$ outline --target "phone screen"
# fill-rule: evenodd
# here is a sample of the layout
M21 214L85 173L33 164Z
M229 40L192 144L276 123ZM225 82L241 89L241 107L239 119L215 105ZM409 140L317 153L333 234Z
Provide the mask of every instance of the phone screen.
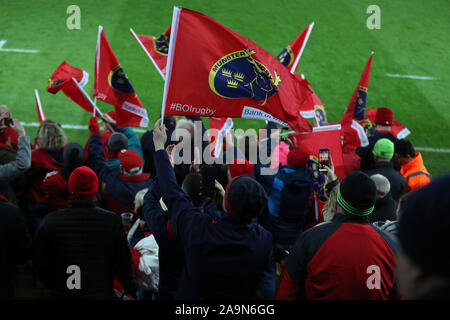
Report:
M329 150L327 149L320 149L319 152L319 170L322 171L326 171L325 166L329 166Z

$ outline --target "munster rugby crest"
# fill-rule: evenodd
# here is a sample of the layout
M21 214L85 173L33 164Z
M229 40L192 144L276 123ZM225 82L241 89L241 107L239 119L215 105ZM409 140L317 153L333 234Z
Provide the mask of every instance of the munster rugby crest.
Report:
M289 45L287 47L283 49L277 57L277 58L285 67L289 67L293 64L294 60L294 55L292 50Z
M117 91L124 93L133 93L135 92L125 73L119 64L118 66L117 66L111 70L108 76L108 82L111 87Z
M162 36L157 37L153 37L153 41L154 49L159 54L167 56L168 54L169 43L170 39L170 35L164 34L160 35Z
M262 107L270 97L277 92L277 88L282 80L275 70L273 77L270 72L263 64L252 57L257 52L247 49L233 52L223 57L216 62L211 69L209 75L209 84L212 91L223 98L251 98L259 103Z

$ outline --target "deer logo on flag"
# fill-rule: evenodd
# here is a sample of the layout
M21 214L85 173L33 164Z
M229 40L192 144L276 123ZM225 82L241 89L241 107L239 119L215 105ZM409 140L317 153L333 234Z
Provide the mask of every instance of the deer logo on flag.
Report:
M159 54L167 56L168 54L169 43L170 39L170 35L164 34L163 34L156 38L156 37L153 38L154 50Z
M276 92L281 80L280 76L274 70L274 77L270 72L263 64L252 57L256 51L247 49L233 52L223 57L216 62L211 69L209 75L209 84L212 91L216 94L224 98L251 98L258 102L261 102L261 106L265 104L270 97Z
M293 64L294 60L294 55L292 50L290 46L287 46L287 47L283 49L277 57L277 58L285 67L289 67Z

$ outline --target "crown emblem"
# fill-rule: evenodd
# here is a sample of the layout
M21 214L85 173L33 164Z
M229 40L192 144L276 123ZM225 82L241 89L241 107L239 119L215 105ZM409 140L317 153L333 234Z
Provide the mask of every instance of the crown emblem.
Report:
M239 72L234 74L234 79L241 82L244 80L244 74Z
M223 69L222 71L222 75L226 77L230 77L231 79L232 75L232 71L231 71L227 69Z
M238 82L234 80L230 79L232 80L228 80L227 83L227 87L233 88L237 88L238 84Z

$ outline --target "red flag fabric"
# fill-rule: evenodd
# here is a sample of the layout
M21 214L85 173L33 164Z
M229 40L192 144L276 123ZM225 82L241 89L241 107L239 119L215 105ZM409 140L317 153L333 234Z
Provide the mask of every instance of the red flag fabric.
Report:
M393 122L391 127L391 131L394 136L398 139L402 139L409 135L411 133L409 129L400 122L393 118ZM373 124L375 121L376 116L377 112L377 109L371 108L366 112L365 116L365 120L369 120Z
M305 118L313 118L315 126L319 126L328 125L328 122L326 113L325 108L323 104L319 98L312 89L309 84L309 82L307 82L312 92L312 94L308 96L304 104L300 110L300 114Z
M229 130L231 130L233 126L233 122L231 118L223 118L211 117L209 120L209 128L210 144L211 154L216 158L218 157L223 149L223 143L220 143L223 141L223 137L225 137ZM216 143L219 142L219 144Z
M46 117L44 113L40 99L40 98L39 94L37 90L35 90L35 95L36 101L37 111L39 122L40 123L46 120Z
M304 29L291 43L278 54L277 58L283 65L289 69L291 73L295 73L297 70L299 62L311 32L314 25L314 21Z
M127 126L134 126L147 127L149 119L145 108L142 104L115 55L107 39L102 27L100 25L96 51L95 68L94 95L93 97L115 106L117 127L120 128Z
M162 34L158 37L143 35L137 35L131 28L130 31L133 36L138 42L151 60L163 78L165 80L166 72L166 68L169 43L170 38L171 26Z
M173 17L165 84L162 114L219 117L236 117L267 120L290 126L297 132L311 131L313 126L297 112L304 103L311 92L304 80L298 75L291 74L276 58L255 43L207 16L197 12L183 8L175 7Z
M365 108L366 108L367 97L371 67L373 55L373 52L372 52L363 72L359 82L353 94L345 112L343 116L340 121L341 124L351 124L353 119L360 121L364 119Z
M306 151L311 155L318 157L319 149L329 149L335 170L335 172L340 180L346 176L346 172L344 166L342 154L341 125L329 125L327 126L317 127L313 128L313 132L307 133L296 133L289 136L294 146Z
M58 67L52 75L48 81L46 89L49 93L56 94L60 90L73 101L84 109L89 112L93 112L93 107L80 91L74 82L72 78L75 78L82 88L88 83L89 74L85 71L81 69L74 67L63 61Z

